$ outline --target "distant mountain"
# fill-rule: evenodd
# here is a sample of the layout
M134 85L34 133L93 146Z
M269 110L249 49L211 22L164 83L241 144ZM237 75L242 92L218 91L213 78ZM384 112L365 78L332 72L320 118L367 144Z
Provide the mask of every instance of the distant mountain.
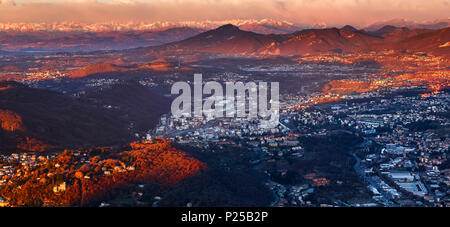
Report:
M203 30L194 28L184 27L177 27L159 31L112 31L90 32L70 32L48 31L26 32L16 31L0 32L0 50L7 51L82 51L105 50L114 50L132 48L146 46L154 46L181 40L198 34Z
M274 41L269 35L264 35L246 31L243 31L234 25L228 24L229 25L224 25L216 29L208 31L187 39L180 41L156 47L138 48L130 51L129 54L135 54L151 56L173 55L177 53L197 52L208 53L235 54L252 54L256 52L260 49ZM277 36L272 36L276 38Z
M446 28L438 30L422 29L410 29L405 27L385 26L375 31L370 32L360 31L350 26L345 26L340 29L335 28L317 29L306 29L289 34L274 34L264 35L242 30L236 26L228 24L184 40L156 47L138 48L129 52L136 55L158 56L171 55L179 55L196 53L219 54L248 56L269 55L291 56L296 55L310 55L329 52L351 52L376 47L396 50L400 49L408 51L418 51L431 52L442 55L446 49L450 40L447 33L450 28Z
M394 19L386 21L378 22L375 23L368 26L363 29L370 32L372 32L378 30L386 26L403 27L411 29L440 29L445 28L450 26L450 18L446 18L448 19L441 19L433 21L427 22L423 22L423 23L411 21L404 19Z
M355 32L359 30L350 25L345 25L345 26L340 29L343 30L347 30Z
M446 27L448 28L441 29L420 34L416 36L410 37L392 45L392 48L401 49L408 51L421 51L427 53L433 53L437 55L442 55L448 58L450 57L450 27Z
M215 53L234 54L250 54L255 52L274 41L279 36L272 36L259 34L242 30L235 26L230 24L228 24L213 30L205 32L191 38L178 42L167 45L168 48L173 48L177 50L182 49L189 51L193 51L195 50Z
M267 19L262 20L241 20L219 21L187 22L166 22L146 24L94 24L88 25L65 23L53 25L49 24L0 24L0 55L12 54L4 51L70 51L118 50L152 46L158 46L183 40L197 35L205 31L210 31L226 23L231 23L237 28L242 31L252 32L261 35L275 34L271 37L263 36L264 40L259 45L272 45L273 41L266 44L266 40L275 39L275 44L285 36L300 31L305 27L317 29L306 29L310 31L315 30L330 29L316 25L312 26L302 25L296 25L292 23ZM420 33L419 29L440 29L450 26L450 19L445 19L422 23L418 23L402 19L396 19L387 21L378 22L368 26L361 31L350 25L347 25L338 30L354 32L360 32L367 31L370 36L381 36L402 30L406 33L400 36L404 38ZM406 29L418 31L407 33ZM235 53L235 50L230 50L229 53ZM257 48L254 44L252 48ZM343 49L339 47L335 49Z
M374 31L369 32L369 34L379 36L383 36L383 35L395 32L402 32L410 30L406 27L397 27L390 25L386 25L379 29Z
M109 63L97 63L99 64L94 64L86 66L68 73L69 77L74 78L79 78L94 74L104 73L111 72L125 71L129 70L128 68Z
M6 55L2 51L83 51L106 50L117 50L147 46L155 46L185 39L227 23L226 21L208 21L204 22L177 22L179 23L166 22L147 24L81 24L67 23L49 24L43 23L39 24L13 23L4 24L0 23L0 55ZM279 21L267 19L261 20L231 20L238 27L244 30L262 34L280 34L291 33L302 29L301 28L289 22Z
M277 45L272 46L268 50L269 53L279 53L282 55L313 54L325 52L347 52L356 50L364 46L382 41L380 38L372 36L368 34L350 29L344 29L330 28L328 29L308 29L293 33L291 37Z
M195 52L200 53L208 53L251 56L254 55L287 55L312 54L322 52L335 52L350 51L369 44L383 41L380 37L372 36L363 32L350 30L333 28L329 29L308 29L289 34L276 34L264 35L242 30L236 26L228 24L184 40L156 47L139 48L128 51L128 54L154 56L158 56L182 54Z
M8 55L8 52L0 50L0 56L3 55Z
M415 30L409 31L419 33L400 40L396 39L390 38L391 42L385 42L369 48L374 49L385 49L401 51L412 52L421 52L444 56L448 58L450 57L450 27L442 29L436 30Z
M161 21L149 23L137 22L139 23L132 23L128 22L124 23L88 23L66 22L44 23L0 23L0 32L6 32L10 33L21 32L26 33L39 32L70 33L90 33L123 32L154 32L167 30L175 28L190 28L202 30L209 30L225 24L234 24L242 29L264 34L277 33L290 33L301 29L298 26L286 21L279 21L271 19L263 19L259 20L249 19L237 19L235 20L230 20L212 21L208 20L204 21L183 21L177 22Z
M384 39L383 43L394 43L414 36L433 31L434 30L426 29L409 29L405 27L401 28L389 25L386 25L378 30L367 33L374 36L382 37Z
M236 25L242 30L249 31L261 34L285 34L290 33L301 30L302 28L298 26L291 23L265 19L264 20L256 21L246 21Z
M284 56L314 54L328 52L345 52L354 51L375 44L381 44L386 45L429 32L431 29L418 28L410 29L414 24L404 20L388 21L395 24L406 25L401 27L390 25L375 24L367 32L348 25L341 28L307 29L297 31L298 27L286 22L280 22L268 20L260 21L239 21L239 26L228 24L204 32L200 30L186 27L157 31L97 32L73 34L62 32L57 33L39 32L33 32L29 34L22 34L19 39L14 32L0 32L0 45L3 41L2 49L38 50L36 49L69 51L78 50L135 48L121 51L129 56L141 56L143 61L160 57L171 57L189 54L216 54L249 56L264 55L279 55ZM98 73L134 70L129 68L110 63L95 64L70 72L70 76L76 78ZM177 63L161 63L141 65L135 67L161 71L165 71L176 68ZM244 28L264 33L280 33L291 32L284 34L262 34L242 29ZM428 23L427 27L432 27L433 23ZM35 40L31 37L42 37ZM446 23L443 19L439 24Z

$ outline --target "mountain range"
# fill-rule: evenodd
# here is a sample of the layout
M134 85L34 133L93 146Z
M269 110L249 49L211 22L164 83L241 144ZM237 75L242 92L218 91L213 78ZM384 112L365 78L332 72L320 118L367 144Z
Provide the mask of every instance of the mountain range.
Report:
M122 51L128 55L150 56L157 56L180 55L194 53L217 54L248 56L275 55L285 56L302 55L308 55L331 52L339 53L346 52L353 52L359 50L378 50L382 47L392 50L415 51L421 51L426 49L427 52L437 53L447 55L448 47L446 43L450 41L449 34L450 28L446 28L437 30L400 28L392 26L385 26L373 32L368 32L348 26L342 28L312 29L307 29L288 34L270 34L266 35L242 30L236 26L229 24L213 30L207 31L187 39L159 46L139 48Z
M411 29L441 29L450 26L450 18L445 18L447 19L440 19L432 21L426 22L417 22L411 21L404 19L395 19L379 22L377 22L365 27L364 30L369 31L373 31L381 29L383 27L388 25L396 27L403 27Z
M177 23L163 22L148 24L100 24L86 25L74 23L44 24L0 24L0 54L5 55L12 51L70 51L116 50L150 46L156 46L183 40L194 36L206 31L212 30L226 23L233 24L241 30L264 35L281 36L286 35L305 34L312 31L324 29L328 30L333 29L320 26L297 25L289 22L265 19L261 20L242 20L220 21L188 22L181 22ZM348 25L341 28L342 30L365 33L376 36L382 36L395 31L400 34L394 36L398 41L402 38L406 38L412 35L422 33L420 31L441 29L450 26L450 19L444 19L423 23L418 23L400 19L374 23L362 29L358 29Z
M132 48L146 46L154 46L185 39L199 33L204 30L195 28L183 27L179 27L160 31L113 31L91 32L54 32L44 31L22 32L7 31L0 32L0 50L7 51L83 51L106 50L114 50Z
M141 22L137 23L96 23L88 24L84 23L68 22L40 23L0 23L0 31L9 32L89 32L93 33L100 32L118 32L141 31L162 31L174 28L186 27L204 30L209 30L224 24L233 24L245 30L250 30L259 33L288 33L308 27L294 24L286 21L279 21L271 19L267 19L255 20L251 19L247 20L238 20L232 20L212 21L208 20L204 21L192 21L170 22L164 22L162 21L150 23L145 23Z
M169 22L148 24L126 24L122 25L112 24L100 24L86 25L74 23L40 24L12 23L14 24L0 24L0 51L67 51L71 52L76 51L113 50L125 49L146 46L155 46L185 39L214 28L226 23L222 21L207 21L202 23L198 22L170 23ZM290 23L264 19L265 20L235 20L229 21L238 25L241 29L263 34L276 34L289 33L301 30L301 28Z

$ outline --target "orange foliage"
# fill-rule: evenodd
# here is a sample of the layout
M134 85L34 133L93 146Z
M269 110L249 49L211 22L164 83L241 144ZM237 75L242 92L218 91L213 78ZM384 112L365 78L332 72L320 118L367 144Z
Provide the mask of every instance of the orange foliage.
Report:
M172 146L170 141L163 139L156 139L151 141L134 142L130 144L131 150L120 152L107 152L106 157L94 156L89 158L89 162L81 162L79 155L75 156L73 151L66 150L55 158L44 165L31 169L20 169L24 174L15 176L9 183L0 188L0 195L10 200L13 205L26 206L68 206L89 205L111 197L116 191L127 187L131 184L142 183L158 186L170 186L179 182L184 179L195 175L206 168L205 164L189 156L185 153L177 150ZM64 191L55 190L55 186L61 185L65 181L66 187ZM80 151L89 155L91 151Z
M0 91L5 90L12 88L12 85L5 85L7 86L2 86L0 87Z
M193 70L193 68L188 66L179 66L177 62L174 62L164 58L159 58L147 64L142 65L139 67L146 69L150 69L156 71L169 71L177 69L183 70L184 71Z
M165 185L172 185L179 182L183 179L194 175L206 168L205 164L189 156L185 153L177 150L172 146L170 141L163 139L157 139L150 141L143 141L137 144L136 142L131 144L132 150L124 152L134 160L134 166L142 170L141 176L141 180L146 180L147 177Z
M120 71L125 71L129 70L129 69L112 64L108 63L100 63L98 64L94 64L72 71L69 73L70 77L77 78L79 78L87 76L92 74L101 73L111 72Z
M342 97L338 96L332 96L334 97L328 96L317 96L319 97L314 97L312 98L312 102L315 104L322 103L326 103L337 102L342 100Z
M1 110L0 108L0 117L1 127L3 130L10 131L24 130L24 127L22 121L22 117L19 115L11 111L7 110Z
M372 90L374 86L371 86L371 83L367 81L359 81L343 80L339 80L337 81L332 81L325 85L323 89L323 92L338 94L346 94L354 92L361 93L367 92Z
M359 93L363 93L390 87L403 87L420 86L428 88L432 92L441 90L450 87L450 70L439 70L435 71L431 70L429 71L422 71L411 73L407 73L392 77L391 76L387 76L375 78L371 81L342 80L332 81L325 85L323 89L324 93L338 94Z
M314 181L313 186L319 187L317 186L324 186L328 185L331 181L325 178L316 178L312 180Z
M421 72L403 74L396 77L395 76L395 80L399 83L403 82L404 84L427 87L431 91L438 91L450 87L450 70L439 70L437 71L419 71Z
M36 139L27 137L25 140L26 141L22 141L18 142L17 147L17 149L28 151L37 152L41 152L52 149L57 148L54 146L50 145L43 143L43 142Z

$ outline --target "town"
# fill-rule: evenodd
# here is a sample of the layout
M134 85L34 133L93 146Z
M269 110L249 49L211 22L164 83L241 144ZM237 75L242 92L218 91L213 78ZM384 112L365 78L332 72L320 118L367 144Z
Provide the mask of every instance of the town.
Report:
M276 127L261 127L261 122L267 120L260 116L223 118L210 118L206 116L173 116L168 112L160 117L156 127L140 131L134 130L134 122L129 122L135 141L143 140L150 144L161 138L167 139L182 151L198 155L206 154L224 171L251 172L261 175L264 187L270 191L272 200L264 206L292 206L296 207L321 206L352 206L356 207L379 206L449 206L450 172L448 157L449 144L448 133L449 125L448 60L423 53L407 53L401 56L396 53L386 51L348 54L332 54L263 60L247 59L238 64L232 59L225 58L218 61L201 60L176 64L168 70L159 71L123 66L128 71L114 72L99 72L94 76L71 78L71 72L88 64L89 55L72 56L77 65L67 62L67 56L61 55L35 57L23 56L24 64L31 65L25 72L25 77L17 77L21 69L3 67L0 77L16 80L34 88L47 89L70 95L73 99L80 99L90 91L97 89L101 90L133 79L141 86L161 92L166 97L171 97L170 88L176 81L186 81L191 84L194 72L203 73L204 81L229 82L280 82L280 98L279 121ZM141 170L134 164L120 161L114 154L118 149L122 151L127 148L106 148L94 148L94 152L76 150L64 153L76 160L69 167L77 169L84 165L91 165L100 158L113 159L113 165L101 166L93 172L73 171L73 176L62 170L55 161L61 158L59 152L17 152L0 155L0 188L21 182L22 177L30 178L39 168L52 169L44 179L40 170L35 181L40 182L47 178L53 179L51 200L37 205L68 205L57 200L76 182L133 174ZM130 193L120 194L136 205L159 206L166 203L164 193L148 192L144 183L136 180ZM23 201L12 201L8 198L0 197L0 206L23 205ZM115 200L102 198L94 204L100 206L115 205ZM61 62L57 69L42 70L41 63L51 64ZM121 108L113 104L101 106L109 111ZM55 179L51 174L64 174L68 180ZM2 57L4 61L13 62L17 57ZM183 201L183 206L192 206L193 202ZM113 151L110 157L102 151ZM28 205L36 205L32 199ZM183 72L182 67L190 68Z

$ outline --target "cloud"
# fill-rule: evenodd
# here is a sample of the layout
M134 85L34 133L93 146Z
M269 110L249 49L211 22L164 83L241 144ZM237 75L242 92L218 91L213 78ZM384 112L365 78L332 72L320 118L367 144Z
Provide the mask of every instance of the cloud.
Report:
M13 1L15 0L0 0L0 5L5 6L14 6L17 4Z
M161 21L217 20L242 19L262 19L267 18L290 21L299 24L314 24L323 22L330 26L346 24L364 25L377 21L395 18L403 18L416 21L431 20L439 18L447 18L450 11L448 1L436 0L304 0L147 0L35 0L29 1L23 0L15 4L10 0L0 0L0 22L55 22L59 21L102 22L115 21L119 22L128 21L142 21L146 22Z

